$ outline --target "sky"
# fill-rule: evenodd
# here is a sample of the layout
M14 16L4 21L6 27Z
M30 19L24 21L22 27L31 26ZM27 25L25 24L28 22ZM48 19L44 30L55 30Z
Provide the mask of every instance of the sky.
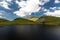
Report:
M21 18L25 18L32 17L36 16L36 17L40 18L40 17L45 15L50 16L60 17L60 0L0 0L0 18L3 18L9 20L13 20L20 17Z

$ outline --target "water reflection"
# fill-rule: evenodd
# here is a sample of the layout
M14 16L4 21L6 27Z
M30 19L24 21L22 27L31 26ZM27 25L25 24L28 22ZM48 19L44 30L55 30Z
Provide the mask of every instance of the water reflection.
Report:
M44 28L45 31L43 33L43 38L47 40L60 40L60 26L53 26L49 27L48 25L48 28Z
M9 40L13 40L11 39L15 40L19 40L17 39L22 40L60 40L60 26L50 26L46 27L48 26L38 25L10 25L8 26L4 26L0 27L0 40L6 40L4 39Z

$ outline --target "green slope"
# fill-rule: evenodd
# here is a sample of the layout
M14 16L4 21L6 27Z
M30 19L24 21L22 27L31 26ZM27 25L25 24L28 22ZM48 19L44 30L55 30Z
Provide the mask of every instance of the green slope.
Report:
M48 16L44 16L40 18L37 20L37 22L48 25L60 25L60 18L58 17Z
M60 18L59 17L47 16L45 18L45 22L46 24L55 25L60 25Z
M9 21L4 19L0 19L0 25L8 25L19 24L17 25L22 24L40 24L53 25L60 25L60 18L58 17L48 16L44 16L40 18L36 21L28 20L29 19L18 18L12 21ZM35 19L34 17L33 19Z
M38 24L38 23L33 21L21 18L18 18L13 21L10 22L13 24Z
M40 18L37 17L29 17L31 18L26 18L27 20L36 21Z
M12 21L9 21L4 19L0 19L0 25L8 25L19 24L38 24L38 22L33 21L21 18L18 18Z
M4 19L0 19L0 25L9 25L10 23L8 20Z

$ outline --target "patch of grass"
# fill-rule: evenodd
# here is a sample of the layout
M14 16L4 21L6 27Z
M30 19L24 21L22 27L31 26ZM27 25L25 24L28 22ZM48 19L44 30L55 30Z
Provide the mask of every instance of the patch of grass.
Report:
M26 18L29 20L34 21L36 21L40 18L34 17L30 18Z

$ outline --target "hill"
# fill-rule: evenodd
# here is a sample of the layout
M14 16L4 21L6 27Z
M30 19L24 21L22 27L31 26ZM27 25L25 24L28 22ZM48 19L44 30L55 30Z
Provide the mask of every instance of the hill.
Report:
M39 18L35 17L33 17L28 19L18 18L11 22L14 24L40 24L53 25L60 25L60 18L59 17L49 16L43 16Z
M9 25L10 23L11 22L5 19L1 19L0 17L0 25Z
M30 17L28 21L28 19L18 18L14 19L16 20L10 21L9 21L5 19L0 19L0 25L11 25L15 24L13 25L18 24L18 25L21 24L39 24L52 25L60 25L60 18L58 17L48 16L45 16L41 17L39 19L34 17L34 18L31 19L36 20L34 21L30 20Z
M60 25L60 18L58 17L48 16L44 16L40 18L37 20L37 21L43 24L50 25Z
M13 21L10 22L13 24L39 24L36 22L31 20L20 18L18 18Z
M14 25L17 24L15 25L19 24L17 25L22 24L37 24L39 23L31 20L20 18L16 18L15 20L11 21L9 21L5 19L0 19L0 25Z
M60 25L60 17L56 17L50 16L46 16L45 18L45 22L46 24L55 25Z
M32 21L36 21L40 18L36 17L31 17L29 18L25 18Z

